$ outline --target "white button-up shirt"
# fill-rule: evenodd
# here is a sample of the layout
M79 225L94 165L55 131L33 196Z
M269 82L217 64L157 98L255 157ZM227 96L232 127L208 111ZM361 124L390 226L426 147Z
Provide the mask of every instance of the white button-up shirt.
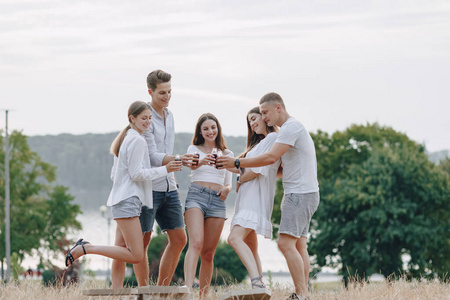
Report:
M152 107L152 121L147 131L143 132L142 136L144 137L148 145L148 150L152 167L161 167L163 160L166 155L172 155L174 146L175 134L174 121L173 114L166 108L164 108L165 122L163 116L160 116ZM155 191L162 192L173 191L177 189L174 174L173 172L167 174L167 176L159 178L153 180L153 190Z
M144 205L150 208L153 208L152 193L152 179L159 177L164 177L168 174L165 166L154 168L151 167L146 140L134 129L129 129L121 145L118 157L114 156L114 164L111 173L111 178L113 181L113 186L108 199L107 205L112 206L124 200L133 196L137 196Z

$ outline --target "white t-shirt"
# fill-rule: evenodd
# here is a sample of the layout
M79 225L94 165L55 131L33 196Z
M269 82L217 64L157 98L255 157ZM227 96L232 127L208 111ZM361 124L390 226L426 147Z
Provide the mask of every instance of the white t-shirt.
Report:
M291 146L287 152L282 156L283 172L283 186L285 194L294 193L304 194L319 191L317 176L317 163L314 143L310 135L300 122L291 117L282 125L277 137L276 143L286 144Z
M204 165L194 170L191 170L191 181L194 182L200 182L198 181L215 183L223 186L227 185L231 185L232 180L232 176L231 172L230 172L225 169L220 170L215 168L215 166L210 166ZM187 154L194 154L195 150L199 152L199 159L203 159L207 155L200 150L194 145L190 145L187 150ZM233 152L229 150L225 150L223 155L225 156L234 157Z

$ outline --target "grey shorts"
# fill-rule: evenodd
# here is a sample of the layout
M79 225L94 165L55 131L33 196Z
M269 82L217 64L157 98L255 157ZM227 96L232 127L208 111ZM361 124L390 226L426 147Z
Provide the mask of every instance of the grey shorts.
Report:
M126 218L130 218L138 216L140 216L141 208L142 204L140 200L137 196L133 196L131 197L121 201L118 203L112 206L111 211L112 209L112 215L114 219Z
M205 218L214 217L226 219L226 207L225 202L220 199L217 195L218 191L206 188L195 183L191 183L187 196L185 206L185 211L192 208L197 208L201 210Z
M282 201L281 208L281 221L279 229L279 233L287 234L299 238L302 236L307 237L311 219L319 204L320 199L319 192L313 192L315 193L299 194L285 194Z

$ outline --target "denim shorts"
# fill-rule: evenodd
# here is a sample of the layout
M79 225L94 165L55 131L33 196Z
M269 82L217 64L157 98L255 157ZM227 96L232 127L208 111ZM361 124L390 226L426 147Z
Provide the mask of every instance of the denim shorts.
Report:
M184 219L179 195L177 190L174 191L164 192L153 191L153 208L151 209L143 205L140 217L140 221L143 233L153 231L153 228L155 220L163 232L174 229L184 228Z
M311 219L318 207L320 199L319 192L315 192L311 193L301 194L293 193L284 195L281 205L281 220L279 229L279 233L287 234L299 238L302 236L307 237Z
M138 216L140 217L142 204L140 200L137 196L132 196L132 197L125 199L114 205L113 205L111 209L113 218L115 219L126 218L130 218Z
M191 183L187 196L185 206L185 211L191 208L197 208L201 210L205 218L214 217L226 219L226 207L225 202L220 199L217 195L218 191L206 188L195 183Z

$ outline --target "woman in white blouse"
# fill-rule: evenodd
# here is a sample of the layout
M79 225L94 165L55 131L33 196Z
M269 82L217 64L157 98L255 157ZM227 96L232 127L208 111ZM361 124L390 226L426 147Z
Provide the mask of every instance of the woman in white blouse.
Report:
M151 108L146 102L136 101L130 105L128 112L129 125L118 135L112 144L111 151L115 156L111 176L113 184L107 203L111 208L113 216L126 244L126 247L114 246L103 246L93 245L83 239L79 239L73 248L68 251L65 263L67 267L81 256L87 254L97 254L133 264L140 262L144 254L144 248L139 217L142 205L152 208L153 204L152 197L152 179L166 175L170 172L181 170L181 162L174 161L157 168L151 168L150 163L147 144L145 140L141 135L150 126L152 114Z
M235 205L235 211L231 225L231 231L227 241L234 249L240 258L247 270L251 279L252 288L263 288L265 287L262 281L262 269L260 259L258 253L257 234L260 234L267 238L272 238L272 226L271 219L276 183L277 173L280 165L280 161L275 162L277 163L263 167L245 169L239 178L237 184L238 193ZM245 153L240 157L253 157L269 151L276 140L277 134L277 128L268 126L263 120L258 106L248 112L247 117L248 136L247 137L247 147Z
M201 264L199 276L200 293L201 297L207 295L213 272L213 259L226 218L226 207L224 202L232 188L232 174L226 170L218 170L215 165L215 155L225 155L233 157L233 153L227 149L220 124L214 115L207 113L200 116L198 120L192 142L187 151L188 154L197 154L199 158L191 165L191 183L186 200L185 209L185 221L189 238L189 244L184 263L185 284L191 289L196 273L198 258L201 257Z

